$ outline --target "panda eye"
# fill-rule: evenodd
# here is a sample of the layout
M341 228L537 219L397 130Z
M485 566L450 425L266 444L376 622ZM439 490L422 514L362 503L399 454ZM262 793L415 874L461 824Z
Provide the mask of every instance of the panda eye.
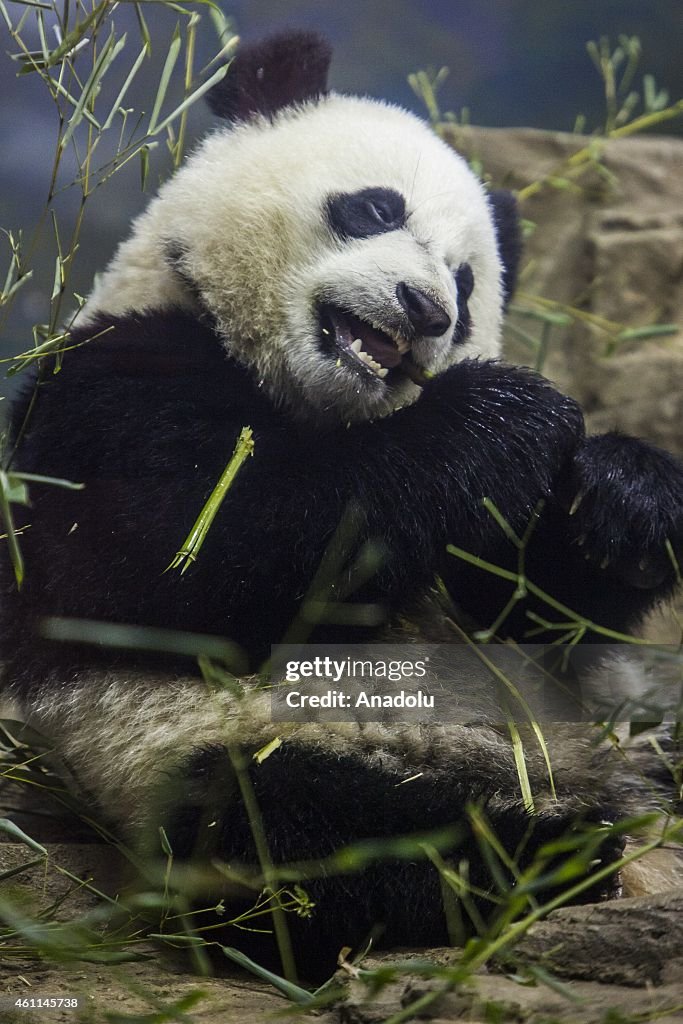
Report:
M366 202L366 206L369 216L380 224L386 227L391 227L396 223L397 217L396 212L391 210L391 205L386 200L376 199L378 200L368 199Z
M402 228L405 223L405 202L403 196L391 189L369 188L355 193L346 193L333 196L328 199L326 205L326 215L332 229L340 238L364 238Z
M474 275L471 267L468 263L464 263L459 266L454 275L458 296L458 300L465 302L469 299L473 291L474 285Z

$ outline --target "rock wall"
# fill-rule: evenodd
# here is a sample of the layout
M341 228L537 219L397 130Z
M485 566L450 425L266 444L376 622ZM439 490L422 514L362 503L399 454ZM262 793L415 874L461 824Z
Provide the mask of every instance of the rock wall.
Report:
M520 194L520 212L529 229L520 279L506 333L506 355L513 361L534 366L539 354L520 339L520 330L540 339L543 324L528 317L528 311L543 308L533 297L551 301L550 311L571 307L576 310L567 326L552 326L540 369L582 404L590 432L618 429L645 438L683 456L683 138L647 136L593 142L580 136L527 129L486 129L445 125L442 133L494 186L512 188ZM664 608L654 614L645 631L649 639L670 643L680 643L683 618L683 598L679 598L676 609ZM652 325L678 324L678 330L656 336L614 342L622 328L632 331Z
M577 308L582 315L611 321L611 331L602 330L576 318L568 328L554 328L542 371L583 404L591 430L600 431L617 427L683 454L683 329L671 335L622 341L610 354L610 341L620 326L631 329L653 324L683 324L683 139L665 137L638 137L594 143L591 156L573 168L568 161L590 141L579 136L526 129L480 129L446 126L443 133L466 157L477 162L494 184L521 191L521 216L535 226L527 240L516 305L528 306L527 293ZM514 361L533 362L533 354L509 331L506 352ZM511 323L538 334L540 325L513 312ZM529 185L547 179L537 193L524 197Z

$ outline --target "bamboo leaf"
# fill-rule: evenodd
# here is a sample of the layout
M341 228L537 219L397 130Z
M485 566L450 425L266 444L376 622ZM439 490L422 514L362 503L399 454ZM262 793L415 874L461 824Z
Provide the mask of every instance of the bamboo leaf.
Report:
M67 340L68 335L64 334L59 334L38 345L33 350L25 352L9 358L9 361L13 361L17 364L13 366L7 371L7 376L10 377L18 373L35 360L51 354L59 354L62 350L63 343ZM8 360L0 360L1 363Z
M102 131L107 130L110 126L115 116L122 104L126 94L132 82L137 74L142 63L149 51L149 47L146 42L140 51L113 104L109 114L102 126Z
M61 291L63 286L63 273L61 261L58 255L55 260L55 268L52 292L51 295L51 300L52 302Z
M24 563L18 541L10 504L11 485L7 475L4 471L0 471L0 517L4 523L10 557L17 585L20 590L24 577Z
M44 66L48 66L48 64L50 53L45 33L45 26L44 17L41 10L39 11L37 21L40 44L41 44L41 55Z
M6 477L6 485L5 494L7 501L17 504L28 505L28 491L25 485L20 481L16 475L8 473Z
M173 852L166 831L163 826L159 826L159 830L160 842L163 853L169 858L173 858Z
M609 339L605 347L605 356L612 356L618 349L621 344L628 341L645 341L654 338L672 336L678 334L681 329L680 325L674 324L652 324L637 328L624 329Z
M154 651L190 657L206 656L231 666L237 674L245 674L246 664L242 650L236 643L213 635L192 633L180 630L118 624L86 619L47 617L41 621L41 634L50 639L126 649Z
M229 68L229 64L226 64L215 72L211 77L186 98L162 123L157 126L155 134L161 132L185 110L192 105L216 84L224 78Z
M211 21L218 36L220 43L223 48L233 40L238 40L234 32L231 19L227 17L220 8L211 5L209 11L209 16Z
M149 133L154 134L157 129L157 124L161 110L175 65L181 48L181 37L178 23L174 31L162 72L153 107L149 125Z
M236 476L246 459L254 453L253 433L250 427L243 427L239 436L232 457L213 491L209 497L182 546L165 571L181 567L181 575L196 561L197 555L214 520Z
M41 37L42 57L37 60L33 59L23 67L21 73L29 73L40 70L41 66L48 69L62 62L76 47L83 38L90 27L104 12L111 0L101 0L85 18L82 22L78 23L71 32L67 34L57 48L50 52L44 36L44 24L38 18L38 26ZM35 4L36 7L41 8L38 13L41 17L44 4ZM52 10L51 6L44 9ZM29 60L34 55L28 55Z
M673 546L669 538L665 539L665 548L670 561L674 570L677 584L680 585L682 581L681 567L674 551Z
M629 340L645 340L654 337L672 336L678 333L680 329L679 325L671 323L672 324L653 324L637 328L627 329L620 332L615 339L618 342Z
M506 722L510 734L517 773L524 806L529 813L534 813L535 805L524 754L524 746L516 723L507 706L507 701L505 705Z
M111 31L98 57L78 99L77 105L69 121L66 131L60 140L60 148L64 148L72 136L76 128L83 118L85 108L91 97L97 93L102 79L110 66L117 56L126 45L126 37L125 33L117 42L113 26Z
M165 1024L165 1022L178 1022L178 1024L191 1024L196 1018L187 1017L185 1011L190 1010L205 997L205 992L196 990L167 1005L155 1000L153 1001L156 1009L149 1013L120 1013L112 1011L105 1012L104 1017L108 1024Z
M14 876L39 865L44 864L44 859L41 857L7 870L0 873L0 883Z
M253 759L260 765L284 743L280 737L276 737L253 754Z
M513 530L511 526L491 499L487 497L481 500L484 507L494 519L508 539L520 550L523 546L522 541Z
M143 192L146 190L146 185L149 173L149 166L150 168L149 157L150 147L147 145L142 145L139 151L140 161L141 184L141 188Z
M486 570L505 579L517 582L519 578L518 574L514 572L495 565L454 545L448 544L446 549L448 553L453 555L475 566Z
M13 822L3 817L0 821L0 831L12 836L15 840L27 846L42 855L47 856L47 850L24 832Z
M240 951L231 947L221 946L224 955L229 959L262 980L268 982L284 994L292 1001L300 1005L306 1005L314 1001L314 996L308 991L278 975L277 975L256 963Z
M151 53L151 38L148 27L143 14L142 11L141 3L135 3L134 5L140 31L143 40L148 53Z
M52 485L75 491L83 490L86 484L78 483L64 479L38 474L18 472L13 472L8 475L10 480L35 482Z
M74 109L78 104L78 99L71 94L64 86L60 80L56 78L52 80L55 88L59 94L64 96ZM83 111L83 117L99 131L101 131L102 127L92 113L86 107Z
M28 281L32 279L34 271L30 270L26 272L6 289L0 293L0 306L7 304L16 294L21 287Z

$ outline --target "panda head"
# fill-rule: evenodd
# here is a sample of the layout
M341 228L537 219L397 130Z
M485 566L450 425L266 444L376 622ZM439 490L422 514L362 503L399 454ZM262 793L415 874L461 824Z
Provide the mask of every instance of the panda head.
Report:
M467 163L412 114L387 103L326 92L329 47L312 34L286 34L240 51L209 101L223 121L165 186L138 221L93 292L85 313L139 311L180 306L210 319L228 353L251 370L272 398L305 419L355 421L384 416L418 399L424 379L467 357L498 355L501 314L513 283L517 253L516 219L508 193L487 194Z

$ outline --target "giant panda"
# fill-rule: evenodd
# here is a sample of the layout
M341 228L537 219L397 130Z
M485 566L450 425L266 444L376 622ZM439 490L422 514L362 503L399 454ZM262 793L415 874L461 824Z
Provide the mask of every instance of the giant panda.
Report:
M330 856L350 844L457 828L446 860L467 865L473 887L491 886L467 808L478 804L509 853L522 855L583 822L614 821L620 810L624 781L610 772L584 735L566 735L551 749L556 791L552 793L541 748L525 750L536 807L532 816L522 797L509 733L488 714L457 722L272 722L269 693L249 680L208 689L194 658L165 640L142 650L58 639L54 622L84 620L228 639L244 652L244 673L255 672L297 619L342 521L351 524L338 575L328 587L326 614L310 620L307 639L318 644L380 641L408 628L427 638L438 635L437 621L454 615L474 629L496 623L516 584L482 566L517 567L518 552L508 537L531 529L524 571L563 606L617 633L629 633L676 585L670 553L683 550L683 465L648 443L615 433L586 438L579 407L536 373L500 361L501 319L515 282L520 247L514 199L484 188L466 162L414 115L387 103L327 91L329 47L314 34L287 33L241 49L210 100L220 124L161 189L93 289L59 366L46 359L13 406L11 468L84 484L78 491L33 480L21 538L26 580L18 590L7 557L3 563L1 623L6 684L29 723L51 737L75 781L126 840L157 854L160 825L176 857L254 866L258 852L235 772L234 751L242 757L273 863L322 864L302 882L313 905L307 915L288 915L292 946L304 977L333 968L341 947L361 948L369 933L384 946L439 944L450 938L438 872L426 857L376 857L355 874L329 868ZM165 570L214 487L244 426L253 429L254 452L238 473L194 563L182 574ZM534 607L552 625L563 613L528 599L519 601L498 628L502 638L524 639ZM261 957L272 939L246 930L229 936L230 943ZM615 895L619 881L603 879L594 897ZM479 566L447 553L449 542L480 560ZM448 595L448 615L433 595L435 579ZM608 864L619 852L608 842L597 857Z

